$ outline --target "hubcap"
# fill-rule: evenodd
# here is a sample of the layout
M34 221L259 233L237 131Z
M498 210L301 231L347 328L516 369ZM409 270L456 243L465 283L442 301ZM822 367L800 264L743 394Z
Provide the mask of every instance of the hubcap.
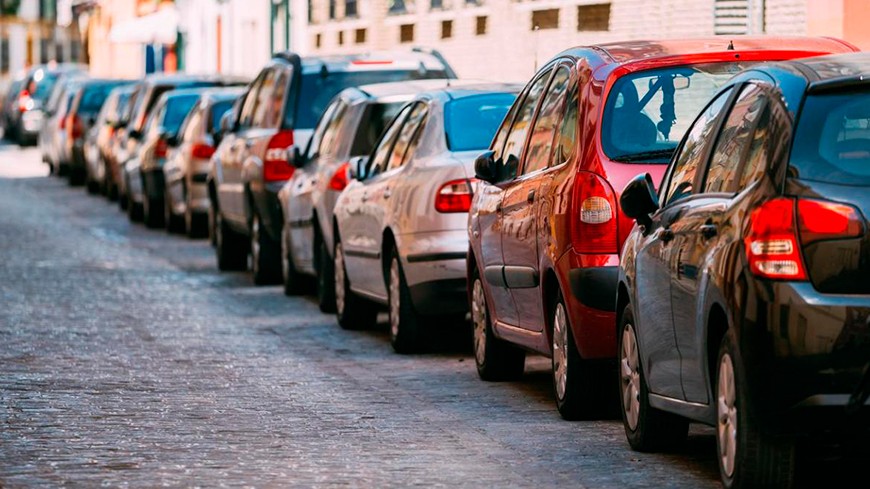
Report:
M254 216L252 223L251 242L252 268L254 273L257 274L259 270L259 261L260 247L259 242L260 226L258 217Z
M717 404L718 418L717 433L720 461L723 470L729 478L734 474L737 444L737 422L736 391L733 364L729 354L724 354L721 360L719 367Z
M474 344L475 358L478 365L481 366L485 364L486 350L487 318L486 301L482 284L480 279L476 279L473 285L472 300L472 318L474 330Z
M625 417L629 427L633 432L637 427L639 414L640 400L640 378L638 364L638 357L635 333L631 324L627 324L623 332L620 365L622 384L622 400Z
M336 309L338 314L340 315L344 313L345 303L345 272L343 260L343 250L340 242L336 243L335 252L334 272L335 286Z
M398 258L393 258L390 269L389 290L389 310L391 333L392 338L396 338L399 334L400 322L400 280Z
M554 318L553 345L553 368L554 380L557 398L561 400L565 398L567 384L568 362L567 348L568 340L568 328L566 316L563 304L560 302L556 307Z

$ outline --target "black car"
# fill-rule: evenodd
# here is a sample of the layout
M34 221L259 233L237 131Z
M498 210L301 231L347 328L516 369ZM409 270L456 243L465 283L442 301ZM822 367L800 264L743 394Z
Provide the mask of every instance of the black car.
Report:
M256 284L277 283L282 279L280 247L283 222L278 192L294 173L293 160L304 148L321 114L335 95L345 88L373 83L438 78L456 78L455 73L439 53L414 49L400 52L372 52L368 54L303 58L292 52L279 53L263 68L244 96L244 102L215 153L213 169L208 181L213 219L210 224L216 243L217 260L220 270L238 270L247 268L249 251L252 257L253 278Z
M720 471L725 487L784 487L794 482L796 442L803 436L867 436L870 379L870 201L870 55L858 53L771 64L739 74L721 89L686 133L657 193L649 176L639 176L626 187L620 201L626 214L638 221L625 244L618 293L620 375L624 425L630 445L639 451L664 448L684 440L689 420L716 426Z
M9 95L15 102L15 108L7 112L6 130L11 138L21 145L31 145L36 144L38 135L44 122L45 116L43 109L57 82L67 76L81 77L87 73L87 66L75 63L38 65L28 70L21 84L17 86L19 93Z

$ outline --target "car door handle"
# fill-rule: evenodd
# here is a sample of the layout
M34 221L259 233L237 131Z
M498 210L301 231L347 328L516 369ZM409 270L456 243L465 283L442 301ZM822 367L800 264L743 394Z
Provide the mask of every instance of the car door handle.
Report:
M675 236L673 231L672 230L668 228L663 228L659 234L659 238L662 242L666 243L669 242L674 239Z
M392 193L390 188L386 188L383 193L384 200L385 199L389 199Z
M253 141L251 140L245 140L244 146L246 149L250 149L253 145Z
M700 226L700 231L702 235L705 239L710 239L716 236L718 232L717 225L712 223L708 223Z
M531 189L533 190L530 190L527 196L527 202L531 204L532 203L535 201L536 193L535 189Z
M361 198L362 203L363 202L367 202L368 198L368 197L367 193L364 193Z

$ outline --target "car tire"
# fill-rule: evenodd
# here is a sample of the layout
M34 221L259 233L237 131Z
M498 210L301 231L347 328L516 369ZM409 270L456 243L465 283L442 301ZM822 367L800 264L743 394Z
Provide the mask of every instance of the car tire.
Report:
M202 238L210 236L209 224L210 214L204 214L200 212L194 212L191 203L188 192L185 191L185 201L186 199L185 212L183 218L185 231L189 238L194 239Z
M622 419L626 436L632 449L643 452L650 452L673 449L684 443L688 433L689 421L685 418L651 407L649 400L649 394L637 341L636 323L634 319L632 306L628 304L620 315L618 332L619 380Z
M142 204L136 202L131 199L127 199L126 211L129 219L132 222L138 222L142 221L143 217L143 208Z
M471 291L470 304L473 332L473 348L478 375L483 381L507 381L519 379L523 374L526 354L523 350L507 342L496 337L493 331L484 286L476 267L472 272L471 281L472 287Z
M92 178L89 171L86 171L86 188L88 193L94 195L101 193L101 183Z
M357 295L351 290L345 267L343 249L341 241L336 241L334 264L336 291L336 315L338 323L343 329L352 330L359 330L371 328L376 322L377 310L375 304Z
M163 199L152 199L150 196L151 193L143 174L142 179L143 211L143 221L147 228L157 228L165 226L164 219Z
M717 456L723 486L727 489L743 487L787 488L795 484L796 452L794 439L787 437L777 437L764 433L760 424L749 411L746 373L741 362L736 340L730 330L724 337L719 349L715 381L715 389L717 412L716 436L717 440Z
M390 254L386 277L386 286L388 293L388 310L390 338L391 344L395 352L402 354L417 353L423 350L426 332L424 319L416 312L402 267L397 249L394 246Z
M308 277L298 272L292 259L287 226L282 229L281 254L283 287L285 296L297 296L305 293L307 288Z
M271 239L263 227L259 215L255 213L251 221L250 236L250 248L253 280L256 285L268 285L280 283L281 279L280 272L281 268L280 253L280 244Z
M216 211L215 216L215 233L216 237L215 242L215 246L218 268L222 271L243 271L247 269L247 261L248 251L246 247L248 243L243 236L231 229L224 221L220 213Z
M163 207L164 211L164 222L168 233L173 234L180 234L185 232L185 222L183 216L176 215L173 211L173 205L170 193L167 188L164 194L164 203Z
M84 184L86 180L86 175L84 170L76 167L70 167L68 170L68 184L71 186L79 186Z
M320 252L316 255L318 260L317 277L316 275L318 305L321 312L328 313L334 313L336 309L335 300L335 279L334 262L328 251L328 247L322 237L316 240Z

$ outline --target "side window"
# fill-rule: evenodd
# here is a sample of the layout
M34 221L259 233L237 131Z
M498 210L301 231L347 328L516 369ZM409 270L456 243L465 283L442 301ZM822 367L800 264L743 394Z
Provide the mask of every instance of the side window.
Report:
M738 192L757 180L761 179L776 151L771 147L779 141L786 140L783 136L782 130L789 120L786 109L779 101L768 99L766 106L760 115L748 151L745 162L739 173Z
M266 101L268 105L264 110L264 119L261 126L271 128L278 128L281 122L282 110L284 106L284 100L290 76L290 70L283 68L275 68L275 72L273 87L270 95Z
M506 180L511 179L516 176L520 158L527 133L538 102L541 96L552 71L548 70L540 75L532 84L525 98L518 109L516 117L506 138L503 155L504 172L501 179Z
M407 120L399 134L389 160L388 170L392 170L401 167L407 160L415 145L414 142L418 140L418 135L424 123L428 110L425 103L417 103L409 113Z
M697 171L702 159L706 154L720 115L732 90L721 93L721 94L707 106L688 131L682 146L671 167L669 181L665 194L665 205L697 193L694 184Z
M521 104L522 93L514 102L506 115L493 140L491 148L495 153L494 156L494 160L498 161L498 159L502 157L505 142L511 126L511 123L518 108Z
M253 112L252 125L255 127L267 128L265 127L272 127L266 124L269 122L268 118L271 106L271 101L276 88L277 78L279 71L278 69L270 69L267 73L263 80L259 90Z
M251 127L253 121L254 113L257 103L259 90L268 71L263 71L253 83L245 96L244 102L242 106L239 118L239 125L243 127Z
M307 156L309 159L318 155L321 147L321 142L326 131L329 126L333 112L340 103L343 103L339 100L336 100L325 109L315 128L309 141Z
M368 167L367 178L382 172L386 169L389 157L396 139L402 127L407 114L411 109L410 105L402 109L386 130L376 147L371 161Z
M526 154L523 170L523 174L528 174L548 167L556 128L562 115L564 105L567 86L570 79L570 70L566 67L559 67L555 74L544 98L529 141L529 148Z
M341 140L339 136L341 128L349 112L347 103L341 102L336 107L330 118L328 126L326 128L318 150L319 154L332 154L337 150Z
M185 123L182 134L183 134L182 139L186 141L192 141L197 139L199 134L201 134L202 107L198 105L191 113L188 117Z
M746 157L751 145L754 131L761 113L766 105L766 99L757 85L748 85L742 91L736 100L719 134L705 178L704 193L711 193L736 192L736 183Z
M569 90L566 100L566 107L559 132L556 136L556 146L552 162L553 167L554 166L567 162L571 157L574 152L577 138L579 111L578 88L575 83Z

